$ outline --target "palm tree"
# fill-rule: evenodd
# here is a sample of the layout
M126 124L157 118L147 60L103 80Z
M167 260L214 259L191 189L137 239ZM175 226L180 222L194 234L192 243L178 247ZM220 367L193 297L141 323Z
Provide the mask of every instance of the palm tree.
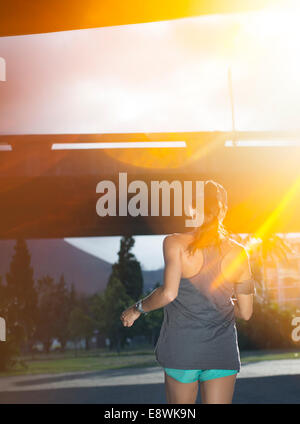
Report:
M249 252L255 252L262 268L262 279L261 283L262 287L262 297L264 301L268 302L268 291L267 276L268 260L276 269L276 273L278 280L278 290L277 294L278 298L278 303L281 303L282 299L282 287L280 279L278 278L279 272L278 272L280 265L284 264L288 265L289 255L295 253L289 242L284 238L274 233L272 233L264 237L256 238L255 236L249 235L246 237L243 243Z

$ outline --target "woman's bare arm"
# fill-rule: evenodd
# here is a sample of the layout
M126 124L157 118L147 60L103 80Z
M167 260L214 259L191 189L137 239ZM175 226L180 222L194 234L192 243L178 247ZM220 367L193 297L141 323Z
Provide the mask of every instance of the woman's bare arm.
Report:
M244 247L240 247L238 260L239 268L238 278L234 284L235 288L235 299L233 299L235 316L236 316L245 320L249 320L251 318L253 311L253 295L247 287L247 283L244 283L252 279L251 269L248 255Z
M142 306L145 312L152 311L163 307L174 300L177 296L181 277L181 246L173 235L167 235L163 241L163 251L165 263L164 276L164 281L163 285L155 289L146 297L142 301ZM128 308L121 314L120 318L124 326L131 327L135 321L142 314L136 309L135 304Z
M239 300L236 298L232 299L234 303L234 313L236 317L246 320L248 320L251 318L253 311L253 305L252 307L253 301L253 294L245 295L246 294L241 294L237 296L239 296ZM240 307L241 303L242 305L244 302L244 306ZM244 301L243 299L244 296ZM252 296L252 301L251 299Z
M164 284L154 290L146 297L142 301L142 306L145 312L147 312L155 310L165 306L177 297L179 285L181 277L181 246L173 235L167 235L163 241L163 252L165 264L164 273Z

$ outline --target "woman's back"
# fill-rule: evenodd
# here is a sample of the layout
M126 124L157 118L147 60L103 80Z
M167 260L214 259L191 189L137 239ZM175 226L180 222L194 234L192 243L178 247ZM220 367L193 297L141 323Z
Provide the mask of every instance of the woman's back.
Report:
M233 247L234 240L224 240L220 246L221 251L214 245L204 247L191 257L185 251L185 247L191 240L191 234L175 234L176 238L183 248L181 256L182 274L177 297L164 308L164 319L155 351L158 362L164 367L184 369L240 369L240 363L234 313L234 308L231 298L234 291L234 284L224 278L222 268L224 259Z
M203 249L198 249L193 255L189 255L186 249L188 245L193 239L193 233L176 233L172 236L174 236L182 248L181 253L181 260L182 278L189 278L200 272L202 268L204 258L204 254ZM241 246L238 242L230 238L225 239L222 245L223 252L223 256L221 260L221 271L225 278L230 281L230 280L234 281L229 274L228 270L228 266L232 258L231 254L236 246Z

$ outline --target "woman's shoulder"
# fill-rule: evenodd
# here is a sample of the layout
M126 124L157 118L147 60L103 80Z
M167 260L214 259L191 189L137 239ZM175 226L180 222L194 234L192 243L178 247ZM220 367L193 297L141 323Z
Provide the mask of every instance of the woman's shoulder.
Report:
M165 250L166 249L171 248L171 249L176 248L181 249L185 247L186 245L192 238L188 233L173 233L166 235L163 240L163 245Z
M240 242L234 239L235 238L228 237L226 240L226 244L228 247L227 252L228 250L229 255L234 255L232 256L238 255L242 253L246 253L246 250L244 245Z
M184 244L189 241L193 239L193 234L191 233L173 233L166 235L166 236L164 240L168 239L169 241L175 244Z
M181 245L185 245L191 241L194 237L194 236L193 232L188 232L186 233L172 233L165 236L164 240L164 244L174 245L175 244ZM232 254L239 253L243 250L244 252L245 250L245 246L240 242L231 237L226 237L223 242L227 248Z
M175 244L181 241L182 239L182 235L184 234L176 233L166 234L163 240L164 244L168 243L169 244Z

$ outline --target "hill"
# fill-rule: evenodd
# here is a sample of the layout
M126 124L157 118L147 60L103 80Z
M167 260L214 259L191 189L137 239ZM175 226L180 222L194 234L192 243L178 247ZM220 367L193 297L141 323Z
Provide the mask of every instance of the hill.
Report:
M27 240L27 245L31 254L31 264L34 270L34 277L36 280L47 274L58 281L63 272L66 282L69 286L73 283L77 291L86 294L92 294L104 290L106 286L112 268L112 264L83 251L61 239L40 239L36 240ZM0 240L0 274L5 281L5 273L8 272L10 263L14 250L15 240ZM162 285L163 269L149 271L143 271L144 283L144 292L153 287L157 281Z

